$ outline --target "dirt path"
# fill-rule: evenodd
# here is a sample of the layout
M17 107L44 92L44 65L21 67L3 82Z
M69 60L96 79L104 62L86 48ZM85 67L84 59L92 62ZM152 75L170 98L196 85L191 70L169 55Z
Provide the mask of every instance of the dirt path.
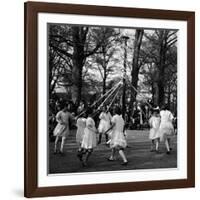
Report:
M110 150L104 143L104 139L102 142L94 151L90 159L87 167L82 167L82 166L76 155L77 151L77 146L75 141L75 137L76 131L72 131L67 140L64 148L65 154L64 156L58 155L54 155L53 152L54 143L52 142L49 143L49 147L50 151L49 156L49 173L64 173L87 172L103 171L124 170L144 169L167 168L177 168L177 139L175 135L172 139L172 151L170 155L166 155L166 150L163 143L160 144L160 153L150 152L150 142L148 139L148 131L128 131L127 135L128 147L125 151L129 162L127 166L122 166L120 163L122 162L119 157L116 161L112 162L106 161L110 154Z

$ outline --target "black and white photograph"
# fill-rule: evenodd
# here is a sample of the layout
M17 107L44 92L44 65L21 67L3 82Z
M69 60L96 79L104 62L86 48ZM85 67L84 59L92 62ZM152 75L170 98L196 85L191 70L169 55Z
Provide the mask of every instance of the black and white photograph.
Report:
M78 24L48 23L47 30L48 90L47 106L48 114L48 157L48 174L82 173L133 170L177 169L178 165L178 133L177 126L178 122L177 71L177 57L178 29L169 29L104 26Z
M195 183L195 73L194 65L195 61L194 55L195 49L195 13L186 11L90 5L35 2L26 2L25 7L25 96L25 127L24 151L25 161L24 165L25 197L35 197L105 193L139 191L194 187Z

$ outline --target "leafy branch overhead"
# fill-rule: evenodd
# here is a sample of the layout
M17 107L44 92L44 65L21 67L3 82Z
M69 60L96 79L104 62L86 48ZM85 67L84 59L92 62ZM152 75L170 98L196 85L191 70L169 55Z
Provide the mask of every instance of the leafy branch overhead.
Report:
M127 106L131 107L134 102L138 100L138 93L145 93L147 99L151 99L154 103L159 105L165 103L176 102L177 94L177 45L177 30L163 30L127 29L119 28L77 25L50 24L48 28L49 74L49 80L50 96L60 88L65 92L67 97L78 104L83 99L89 100L94 95L98 98L119 81L123 76L125 66L126 68L126 73L130 82L138 91L127 92L127 98L131 100L127 101Z

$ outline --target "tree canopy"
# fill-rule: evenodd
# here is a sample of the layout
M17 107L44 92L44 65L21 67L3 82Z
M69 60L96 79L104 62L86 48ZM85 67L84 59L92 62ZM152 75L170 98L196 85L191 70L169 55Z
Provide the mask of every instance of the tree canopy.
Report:
M177 102L177 30L152 30L142 29L105 27L77 25L49 24L48 31L48 36L49 88L49 99L55 99L61 94L66 101L71 101L78 107L81 101L91 104L103 95L121 80L123 80L125 72L128 80L135 89L131 89L128 84L124 91L120 92L116 100L131 110L135 102L143 102L147 101L160 106L166 103L172 110L176 110ZM122 96L126 97L125 101L121 100Z

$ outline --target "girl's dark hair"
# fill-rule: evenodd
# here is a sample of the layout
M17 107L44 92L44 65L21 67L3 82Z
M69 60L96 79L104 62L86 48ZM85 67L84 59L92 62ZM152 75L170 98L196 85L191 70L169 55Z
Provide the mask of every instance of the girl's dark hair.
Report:
M86 112L87 115L89 115L93 113L93 112L92 108L89 107Z
M151 113L155 113L158 114L159 113L159 109L155 109L151 111L153 112Z
M121 109L118 105L116 108L115 106L115 113L119 115L121 115L122 114Z
M159 107L152 107L151 110L152 114L154 112L158 112L159 114L160 110ZM161 109L162 109L162 108L161 107Z
M164 104L161 108L161 110L169 110L169 109L168 105Z
M66 105L62 103L62 104L59 105L62 110L66 108Z

